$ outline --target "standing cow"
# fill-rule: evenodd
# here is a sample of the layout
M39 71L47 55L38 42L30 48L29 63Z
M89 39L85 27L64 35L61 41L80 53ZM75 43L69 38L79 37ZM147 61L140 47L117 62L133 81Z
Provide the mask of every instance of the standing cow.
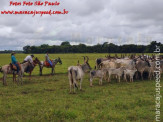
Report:
M72 91L72 86L74 89L74 94L75 92L75 87L78 88L77 81L80 80L80 91L82 89L81 86L83 78L83 77L86 72L91 70L91 68L88 62L89 58L87 56L87 61L85 58L84 56L84 64L80 65L78 61L78 65L76 66L72 66L68 67L68 75L70 87L70 94Z
M102 85L102 81L104 77L106 81L106 76L108 71L106 70L108 69L102 69L100 70L94 70L90 72L90 85L92 88L92 83L94 78L99 78L99 85Z

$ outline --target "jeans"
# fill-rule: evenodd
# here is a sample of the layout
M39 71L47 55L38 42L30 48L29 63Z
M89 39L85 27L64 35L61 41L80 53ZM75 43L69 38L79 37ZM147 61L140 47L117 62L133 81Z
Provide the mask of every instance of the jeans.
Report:
M17 74L19 71L19 65L16 63L13 64L17 67Z
M53 66L52 62L49 60L48 59L48 63L52 66Z

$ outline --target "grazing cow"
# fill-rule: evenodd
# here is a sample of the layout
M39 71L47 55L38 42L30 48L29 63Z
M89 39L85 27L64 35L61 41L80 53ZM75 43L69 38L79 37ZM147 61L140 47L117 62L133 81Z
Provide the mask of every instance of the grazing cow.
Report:
M92 88L92 83L94 78L99 78L99 85L102 85L102 81L104 77L106 80L107 70L108 69L103 69L101 70L94 70L90 72L90 85Z
M133 82L133 78L135 74L135 73L137 70L138 69L131 70L127 69L125 70L124 71L124 79L127 83L127 76L131 77L130 78L130 82Z
M80 80L80 91L82 89L81 86L83 78L83 77L85 73L86 72L91 70L91 68L88 62L89 58L87 56L87 61L85 58L84 56L84 64L80 65L78 61L78 65L76 66L72 66L68 67L68 75L70 87L70 94L72 90L72 86L74 89L74 94L75 92L75 87L78 88L77 81L78 80Z
M120 83L120 80L124 72L125 68L126 67L122 67L117 69L112 68L108 69L108 74L109 76L108 81L109 83L112 75L116 75L117 76L119 80L118 80Z

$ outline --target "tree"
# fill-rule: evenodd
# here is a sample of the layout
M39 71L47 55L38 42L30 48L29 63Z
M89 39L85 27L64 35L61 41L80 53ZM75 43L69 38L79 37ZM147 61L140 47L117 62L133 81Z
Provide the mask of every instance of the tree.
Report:
M70 43L71 42L66 41L64 42L63 43L62 41L61 46L71 46Z
M23 47L24 53L47 53L45 52L54 53L96 53L94 52L99 53L153 53L156 47L157 46L155 45L160 46L161 54L163 51L163 44L162 44L159 42L154 41L152 42L148 45L137 45L133 44L123 45L119 46L112 43L110 43L104 42L103 44L99 44L92 46L88 46L84 44L74 45L71 46L69 42L67 41L65 42L61 42L63 43L59 46L56 45L50 46L48 44L44 44L40 46L32 46L26 45L28 46Z
M24 53L30 53L31 50L29 45L28 45L24 47L23 48Z
M149 53L153 53L156 48L156 44L157 46L161 46L161 45L160 41L158 44L157 41L153 41L149 44L151 45L148 45L145 51L145 52Z

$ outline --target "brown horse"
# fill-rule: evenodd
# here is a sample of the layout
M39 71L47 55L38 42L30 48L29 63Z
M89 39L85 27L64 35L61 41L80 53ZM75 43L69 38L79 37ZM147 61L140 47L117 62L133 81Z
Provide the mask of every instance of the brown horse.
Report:
M29 80L31 80L31 76L32 72L37 64L40 64L40 62L36 56L35 60L33 60L33 64L32 64L29 62L28 61L29 65L28 66L24 71L24 72L29 73ZM16 74L13 74L13 82L17 81L16 80ZM31 67L31 65L35 66L31 68L28 68ZM22 62L22 64L23 64L23 63Z

